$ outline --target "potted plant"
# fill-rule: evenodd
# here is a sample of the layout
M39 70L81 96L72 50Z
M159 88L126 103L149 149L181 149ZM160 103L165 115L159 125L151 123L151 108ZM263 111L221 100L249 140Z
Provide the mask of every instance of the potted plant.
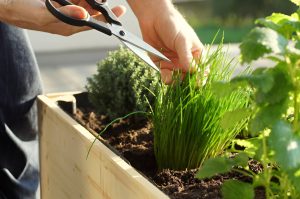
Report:
M110 134L115 130L113 128L107 129L113 123L107 122L121 120L116 129L123 123L128 127L125 118L133 114L138 114L147 120L141 121L138 116L134 118L135 122L146 125L148 130L153 128L154 136L154 147L149 149L154 151L155 156L152 163L157 160L158 166L157 170L172 173L169 169L192 169L192 171L182 171L181 176L193 175L205 159L219 155L229 144L231 139L238 135L246 124L247 118L231 121L232 125L225 130L220 128L228 111L232 113L240 113L248 104L248 93L243 90L232 91L230 95L225 98L215 98L213 91L213 82L220 81L229 81L234 68L232 68L232 60L228 60L220 45L215 52L210 52L200 60L196 60L196 74L190 74L182 81L175 74L173 85L167 87L159 82L157 76L140 61L126 50L122 49L113 53L98 65L98 73L88 80L87 88L90 100L97 107L97 112L107 115L98 116L93 112L86 115L82 114L79 119L86 118L90 120L101 119L100 123L86 123L86 128L91 129L92 134L72 119L57 106L57 102L64 98L72 102L77 101L79 105L82 100L66 94L56 94L39 97L41 162L41 185L42 197L57 198L62 198L66 197L77 198L168 198L163 192L158 189L125 161L122 156L130 159L134 156L126 150L121 156L111 151L115 151L94 130L101 134L106 131L103 135ZM97 142L92 146L95 136L104 142ZM205 75L204 71L210 66L210 76ZM209 193L197 193L210 197ZM74 102L71 106L71 110L74 111ZM124 143L117 141L119 145L125 145ZM171 187L167 193L175 190ZM125 114L129 114L124 117L117 118ZM139 139L131 135L131 139ZM220 193L213 193L214 197Z

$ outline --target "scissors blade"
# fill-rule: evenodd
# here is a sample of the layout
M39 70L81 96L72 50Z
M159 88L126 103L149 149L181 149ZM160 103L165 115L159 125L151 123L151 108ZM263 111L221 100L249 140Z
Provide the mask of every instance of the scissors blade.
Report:
M131 33L123 29L123 27L118 25L112 24L111 29L113 35L114 35L124 42L129 43L134 46L152 54L166 61L171 62L167 57L151 46L142 40L138 37Z
M127 47L139 57L151 67L157 71L159 72L160 70L154 63L150 58L145 51L126 41L122 40L122 41L126 47Z

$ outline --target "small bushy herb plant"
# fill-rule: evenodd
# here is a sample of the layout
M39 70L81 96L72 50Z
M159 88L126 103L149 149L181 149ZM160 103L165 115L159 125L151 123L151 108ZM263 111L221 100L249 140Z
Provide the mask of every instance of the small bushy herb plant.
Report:
M159 169L168 168L175 169L198 168L206 158L213 157L221 153L235 136L240 133L246 123L245 119L226 129L221 129L222 118L227 111L238 111L246 106L248 102L247 93L241 90L235 91L228 96L221 98L215 97L212 87L212 83L218 81L229 81L234 70L232 66L232 61L227 58L226 54L222 49L221 44L216 51L210 53L197 63L195 67L198 72L191 74L187 74L183 81L178 78L180 74L174 76L174 84L167 86L162 84L158 93L152 117L153 122L154 140L154 149L157 162ZM210 72L208 76L204 73L209 66Z
M87 83L86 88L89 94L89 98L92 103L100 114L106 114L110 119L114 119L135 111L149 111L149 105L153 104L154 100L154 96L152 92L156 91L159 81L159 77L158 73L149 67L129 50L122 47L120 49L109 53L108 57L98 63L97 69L97 73L87 79Z
M287 15L280 13L274 13L270 16L256 21L259 26L254 28L245 38L240 46L242 55L242 62L250 62L262 58L267 58L275 64L271 67L265 67L255 70L252 74L237 78L235 78L228 84L219 85L220 90L224 93L230 94L234 87L251 87L254 91L252 98L252 104L247 111L251 112L253 116L250 121L248 128L253 137L246 140L235 140L231 148L228 152L239 153L235 158L230 158L231 153L224 156L210 159L204 163L198 174L200 178L210 177L218 173L225 173L233 169L246 175L252 178L252 183L248 183L231 180L224 183L223 190L223 197L232 199L243 198L254 198L254 188L261 187L265 188L265 198L291 198L296 199L300 198L300 121L299 117L300 99L300 0L292 0L298 7L297 11L291 15ZM249 169L247 165L248 157L258 160L262 164L263 168L262 172L255 173ZM231 116L243 118L244 116L240 114L234 114Z

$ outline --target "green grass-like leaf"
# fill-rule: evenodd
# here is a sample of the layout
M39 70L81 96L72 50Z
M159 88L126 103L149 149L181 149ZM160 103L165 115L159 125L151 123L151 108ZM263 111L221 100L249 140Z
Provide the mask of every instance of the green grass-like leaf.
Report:
M224 97L219 97L214 94L213 83L219 81L229 81L232 73L234 69L232 60L227 59L226 53L222 51L222 47L220 44L219 48L197 64L197 72L192 74L187 74L186 78L182 81L175 75L173 84L169 86L161 85L160 91L156 99L155 107L153 111L154 139L154 149L157 162L160 169L164 168L181 169L199 167L206 158L215 156L221 153L228 145L233 138L239 133L246 123L245 119L235 119L231 127L224 130L221 126L221 121L226 112L244 108L248 102L248 94L243 90L234 91ZM210 66L210 73L208 77L205 77L204 70ZM206 84L202 86L205 80Z

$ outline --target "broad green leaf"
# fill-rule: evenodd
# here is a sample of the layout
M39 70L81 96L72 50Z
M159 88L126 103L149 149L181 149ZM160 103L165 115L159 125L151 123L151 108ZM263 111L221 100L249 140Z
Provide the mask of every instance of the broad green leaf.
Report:
M247 199L253 199L255 195L254 189L252 185L251 184L235 180L229 180L225 182L222 187L222 194L224 199L242 199L240 198Z
M291 2L292 2L298 6L300 6L300 0L291 0Z
M280 13L274 13L270 16L266 17L266 19L271 21L275 23L276 24L282 24L286 22L287 21L296 21L298 20L294 18L294 17Z
M226 112L222 117L220 124L223 129L228 129L233 128L238 124L241 122L245 121L246 119L250 117L251 113L252 112L248 110L250 109L242 108L241 109L237 109L232 111Z
M232 81L245 81L249 83L252 86L264 92L265 93L267 92L273 87L274 83L274 79L272 75L269 71L271 69L267 68L258 68L251 73L253 74L248 75L240 76L233 79Z
M279 120L274 125L271 132L269 139L269 144L271 149L275 152L274 156L276 160L279 164L284 170L289 169L295 168L299 166L300 166L300 140L299 138L294 136L293 133L291 125L285 121Z
M209 160L205 161L203 165L199 170L196 176L196 177L201 179L204 178L208 178L213 176L217 174L225 173L229 172L232 168L232 164L230 164L229 159L225 157L214 157L216 158L207 159Z
M286 63L282 62L280 62L273 68L269 68L265 73L265 77L269 76L271 76L265 79L270 79L265 82L271 81L271 79L273 79L273 83L272 88L268 90L264 89L264 91L262 87L259 87L255 95L255 100L258 105L271 104L281 103L286 100L288 99L288 95L289 93L292 89L293 88L290 76L289 76Z
M271 16L267 17L264 19L259 19L255 22L257 23L265 26L271 29L272 29L286 37L287 39L291 39L293 35L293 33L300 30L300 23L298 17L298 15L293 15L291 16L280 13L273 13Z
M281 104L279 103L280 104L270 105L266 106L260 109L255 116L249 123L249 129L252 135L255 135L260 132L268 128L271 128L274 123L275 122L282 117L283 113L285 113L286 109L287 108L283 105L286 103Z
M266 54L272 53L279 54L284 54L286 47L289 41L275 31L269 28L264 28L256 27L247 35L240 46L242 57L242 62L250 62L262 57Z
M258 89L265 93L269 91L273 87L274 83L274 79L273 76L268 74L267 71L262 72L264 73L254 75L250 78L249 79L250 83L256 87Z
M229 172L232 168L234 166L241 166L245 167L246 166L248 161L248 157L246 153L241 153L237 155L234 158L220 157L211 158L205 161L203 165L199 170L196 176L198 178L202 179L211 177L217 174L221 174Z
M242 152L238 154L232 159L230 159L232 163L233 166L240 166L245 167L249 164L248 163L249 158L247 154L248 153Z
M279 29L279 26L277 24L270 20L268 20L264 18L260 18L256 20L255 23L258 24L262 25L268 28L275 30Z

